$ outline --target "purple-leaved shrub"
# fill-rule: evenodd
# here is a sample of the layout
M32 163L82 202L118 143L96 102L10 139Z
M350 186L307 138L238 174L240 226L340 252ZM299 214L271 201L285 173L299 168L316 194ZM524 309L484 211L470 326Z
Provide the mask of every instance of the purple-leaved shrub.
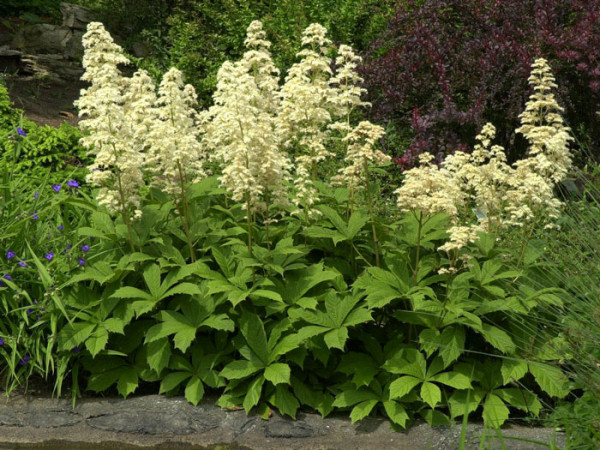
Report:
M433 153L439 163L447 154L473 147L478 130L488 121L497 125L496 140L507 149L509 160L521 158L527 150L527 142L515 132L522 107L530 93L526 80L534 59L545 57L553 68L559 87L556 98L565 109L566 122L572 128L579 145L600 156L600 117L595 115L600 98L600 0L434 0L416 1L410 0L401 4L382 35L368 50L361 70L376 119L384 122L409 144L405 153L399 148L390 150L396 154L395 162L410 168L418 159L418 155L425 151Z

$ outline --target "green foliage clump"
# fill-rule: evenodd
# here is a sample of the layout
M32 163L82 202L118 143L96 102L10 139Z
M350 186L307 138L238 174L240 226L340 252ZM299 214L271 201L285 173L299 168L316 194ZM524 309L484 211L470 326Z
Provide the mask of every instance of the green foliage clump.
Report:
M25 14L48 15L54 15L59 11L59 7L62 0L29 0L25 1L21 0L4 0L0 6L0 15L5 16L20 16Z
M86 150L78 143L82 135L78 128L65 123L58 128L47 126L39 126L23 117L23 111L16 109L10 100L5 86L0 83L0 153L2 164L6 164L8 172L15 173L27 173L35 178L41 176L49 167L56 171L69 170L67 166L82 166L82 162L86 161ZM59 181L64 175L53 176L53 181Z
M140 67L146 69L157 79L173 65L186 73L186 81L194 86L198 92L200 106L211 104L211 96L216 86L216 74L223 61L237 59L243 52L246 29L252 20L261 20L273 43L272 52L276 55L275 63L283 72L292 65L299 50L302 31L311 23L318 22L330 30L330 38L336 43L345 42L361 52L375 38L384 27L388 13L392 11L394 2L369 0L318 1L314 0L301 2L290 0L267 2L260 0L224 0L204 2L147 0L143 2L132 2L128 0L113 0L102 6L108 12L103 19L109 30L122 37L126 48L132 50L132 44L140 41L140 33L150 50L150 54L137 62ZM141 5L148 5L143 11L160 10L153 21L138 21L139 14L131 14ZM137 25L124 26L122 20L135 20ZM167 3L162 9L155 5Z

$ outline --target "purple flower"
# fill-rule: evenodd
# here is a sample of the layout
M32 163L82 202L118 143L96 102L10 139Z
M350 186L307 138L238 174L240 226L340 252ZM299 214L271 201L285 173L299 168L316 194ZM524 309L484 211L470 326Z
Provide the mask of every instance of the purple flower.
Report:
M24 137L28 136L27 135L24 130L20 127L17 127L17 130L18 134Z
M9 281L12 281L13 280L11 276L9 274L5 274L3 278Z
M25 263L26 259L24 259L20 261L19 260L18 265L21 267L27 267L26 262Z
M30 307L29 310L28 308L26 312L28 316L29 315L33 312L33 311L32 307L31 309Z
M21 358L18 364L20 365L18 366L23 366L25 365L29 362L30 358L30 356L29 355L25 355L25 356Z
M52 189L57 193L60 192L62 186L60 185L52 185Z
M62 224L58 226L58 229L62 231L64 228L64 227Z
M34 211L31 215L34 220L38 220L39 216L38 218L37 211Z
M87 261L83 258L79 258L78 261L78 262L80 266L84 266L86 262Z
M71 180L67 182L67 185L74 188L78 188L79 186L78 182L75 180Z
M37 199L39 194L38 194L37 190L34 194L34 198Z
M89 251L90 247L90 246L86 244L87 245L83 245L81 248L82 251L85 252Z
M10 259L16 256L16 255L13 251L9 250L8 250L6 255L7 259Z
M77 346L76 346L72 349L73 353L78 353L80 352L80 348Z
M3 346L4 344L4 340L1 336L0 338L0 346Z
M52 252L50 252L44 255L47 260L50 261L54 258L54 253Z

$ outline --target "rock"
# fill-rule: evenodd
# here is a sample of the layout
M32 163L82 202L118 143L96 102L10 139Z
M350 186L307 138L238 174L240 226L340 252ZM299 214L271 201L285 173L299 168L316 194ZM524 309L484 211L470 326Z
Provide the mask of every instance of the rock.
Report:
M63 26L78 30L86 30L87 24L93 21L93 19L90 11L82 6L64 2L59 5L63 16Z
M80 79L83 73L83 69L79 62L68 61L61 55L43 55L22 55L21 62L21 73L25 75L29 75L41 78L46 78L55 81L72 81Z
M0 46L0 73L14 73L19 71L21 66L21 53L18 51L9 49L9 46Z
M267 425L265 429L265 434L267 437L280 438L304 438L313 436L314 434L313 428L309 425L298 420L297 421L281 420L272 419Z
M15 413L8 408L2 408L0 411L0 426L10 426L21 427L25 425L20 415L16 415Z
M219 422L208 419L199 421L194 420L187 414L176 413L174 414L166 414L161 411L115 411L94 417L90 417L85 422L92 427L110 431L146 434L150 435L167 433L182 434L188 434L208 431L219 426Z
M146 57L151 53L150 48L147 43L141 42L135 42L132 46L132 51L134 56L140 58Z
M66 49L67 42L72 38L73 34L70 28L55 25L45 24L36 24L23 27L15 37L12 43L12 47L20 50L25 53L34 54L62 54Z
M80 415L67 409L55 408L50 408L46 409L35 409L26 413L24 421L26 425L36 428L52 428L69 426L74 425L82 421L83 419Z
M78 61L82 59L84 52L84 48L82 43L83 31L74 31L70 40L67 42L64 54L67 58L78 60Z

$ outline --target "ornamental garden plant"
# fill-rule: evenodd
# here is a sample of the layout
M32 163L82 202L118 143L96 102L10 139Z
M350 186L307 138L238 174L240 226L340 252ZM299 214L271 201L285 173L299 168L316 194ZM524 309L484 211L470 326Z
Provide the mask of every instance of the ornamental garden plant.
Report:
M281 81L263 25L256 20L248 26L243 57L221 65L211 108L198 112L194 87L184 84L181 71L171 68L157 87L143 69L127 78L119 69L129 62L100 22L91 23L84 37L84 79L91 83L78 100L83 136L80 142L93 160L84 181L69 178L31 193L33 185L20 183L4 164L3 235L0 337L1 372L7 394L35 374L53 382L58 396L68 387L74 400L84 392L115 393L127 397L140 389L180 396L196 406L208 392L217 394L219 406L269 417L273 411L295 418L300 410L320 412L347 411L354 423L372 414L385 414L394 427L405 428L419 417L434 425L447 425L457 418L481 417L487 427L498 428L510 418L532 418L571 393L573 386L562 366L562 339L531 318L543 313L549 321L559 321L568 291L533 283L542 270L543 236L560 218L562 202L554 196L554 187L565 179L571 166L570 133L553 94L557 87L548 62L541 58L532 63L529 81L532 91L516 130L528 143L527 156L510 165L504 148L494 143L496 128L491 124L484 125L471 152L456 152L438 165L431 154L423 153L418 166L406 172L402 183L388 196L379 184L391 158L379 149L383 127L355 117L367 105L357 68L361 60L347 44L334 48L323 25L313 24L305 29L297 59Z

